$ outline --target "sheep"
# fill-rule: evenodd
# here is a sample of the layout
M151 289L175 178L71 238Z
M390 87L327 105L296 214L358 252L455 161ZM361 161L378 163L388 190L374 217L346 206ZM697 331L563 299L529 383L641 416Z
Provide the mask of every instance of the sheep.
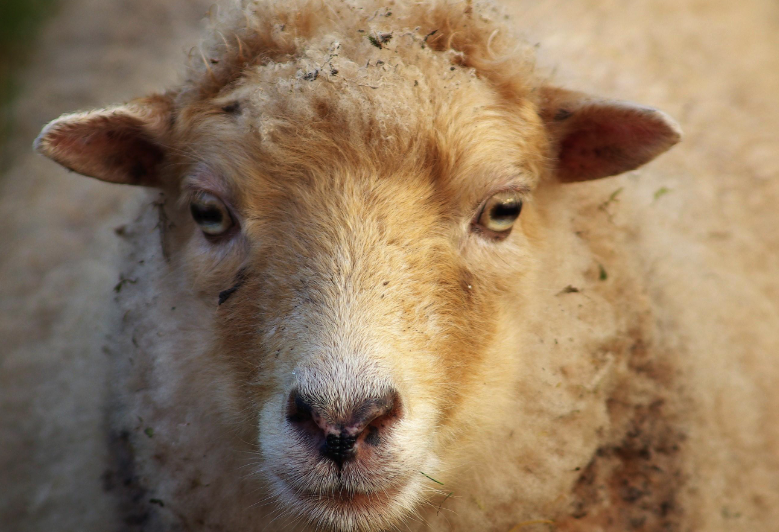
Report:
M560 529L679 528L686 521L680 501L684 436L671 363L633 260L610 245L607 228L590 227L586 239L572 231L563 207L574 183L622 173L648 162L680 140L678 126L661 111L553 88L534 72L530 49L517 45L490 6L463 4L250 4L216 29L185 86L110 109L65 116L44 129L35 146L69 169L110 182L148 186L162 191L154 205L127 231L132 259L115 291L123 310L123 333L116 339L112 447L116 462L113 481L127 525L145 529L280 529L293 525L336 530L426 529L493 530L552 522ZM622 275L609 274L594 257L610 257ZM618 198L617 191L593 211L607 211Z

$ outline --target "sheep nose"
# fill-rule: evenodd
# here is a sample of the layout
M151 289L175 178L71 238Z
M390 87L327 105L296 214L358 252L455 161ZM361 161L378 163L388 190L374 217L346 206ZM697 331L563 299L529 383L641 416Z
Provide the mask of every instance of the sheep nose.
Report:
M334 408L315 397L303 395L294 389L289 396L287 411L287 420L309 444L318 449L322 456L341 465L345 462L356 459L365 446L376 447L380 445L383 437L387 434L393 424L399 420L401 413L399 395L394 391L365 400L350 409L337 414Z

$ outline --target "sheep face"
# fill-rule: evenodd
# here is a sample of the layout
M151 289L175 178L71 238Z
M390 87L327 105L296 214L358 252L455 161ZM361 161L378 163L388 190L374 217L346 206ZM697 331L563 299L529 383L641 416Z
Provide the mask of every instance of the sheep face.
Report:
M254 5L235 47L220 39L199 80L177 91L134 101L121 107L62 117L43 130L36 148L64 166L107 181L157 187L165 192L163 248L170 268L196 296L204 363L202 389L261 456L251 475L287 512L327 529L372 531L393 527L437 491L456 487L458 469L481 453L483 440L500 441L516 395L517 362L522 357L521 325L534 309L527 295L544 241L545 214L538 195L540 188L613 175L642 165L675 144L680 134L670 118L652 109L599 100L537 83L522 51L501 36L485 16L473 17L471 5L439 4L430 9L411 4L376 22L354 6L331 18L304 17L299 10L272 3Z
M462 73L465 82L434 109L423 90L405 100L407 108L391 122L387 103L371 94L338 94L327 86L301 94L293 109L287 99L285 115L275 114L272 131L261 119L270 109L243 96L245 88L214 101L209 109L184 109L172 137L185 155L173 164L181 169L178 208L169 213L176 227L169 236L173 260L189 271L193 286L213 309L213 357L227 368L236 395L223 401L243 423L245 436L256 441L263 460L257 472L286 508L336 530L372 530L390 526L438 488L491 430L491 421L511 394L513 364L521 339L516 338L523 282L532 275L535 214L532 196L548 146L542 122L530 103L519 103L510 114L500 112L498 98ZM213 220L196 211L210 209L226 222L222 234L213 234ZM341 109L370 107L370 115L344 118ZM491 211L496 203L508 209L501 227ZM419 116L441 116L444 123L423 124ZM315 109L328 101L328 114ZM308 114L320 112L322 118L313 122ZM388 118L376 125L376 115Z

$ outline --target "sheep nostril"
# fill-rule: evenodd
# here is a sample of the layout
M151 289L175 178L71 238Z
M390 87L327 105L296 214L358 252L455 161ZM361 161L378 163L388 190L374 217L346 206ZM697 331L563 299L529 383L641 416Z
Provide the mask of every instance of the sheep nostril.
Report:
M303 398L297 391L293 391L288 398L287 405L286 419L291 426L295 428L301 442L309 446L316 448L320 447L325 442L325 433L319 425L316 413L312 405Z
M311 420L313 421L313 414L311 405L306 402L296 391L292 391L288 400L287 411L287 420L292 423L299 423Z

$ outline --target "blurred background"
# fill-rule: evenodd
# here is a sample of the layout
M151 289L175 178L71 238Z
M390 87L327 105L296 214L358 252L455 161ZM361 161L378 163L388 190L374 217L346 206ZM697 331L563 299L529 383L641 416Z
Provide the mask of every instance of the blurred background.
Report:
M187 51L197 44L210 0L0 0L0 212L4 230L0 232L0 531L99 531L110 521L111 507L101 479L105 466L103 401L106 391L105 316L111 312L112 291L118 280L119 240L114 229L133 219L145 195L133 188L108 185L72 174L31 152L32 141L44 125L62 113L104 106L167 87L181 79ZM774 372L779 319L779 1L765 0L503 0L516 26L538 49L539 67L561 85L610 97L633 100L665 110L679 121L686 134L684 142L643 171L586 185L604 200L620 188L625 213L678 238L679 246L658 251L656 260L680 271L695 268L701 291L712 297L706 314L692 313L684 318L705 328L729 325L738 341L755 347L751 355L726 363L744 379L722 385L722 396L773 397L765 405L777 405ZM776 467L754 462L753 450L735 440L728 448L737 467L717 479L723 498L738 504L738 470ZM720 434L743 434L743 427L723 417ZM712 506L709 512L723 520L738 519L733 511ZM755 420L759 426L772 422L767 417Z
M18 91L17 78L14 74L23 67L26 59L30 56L31 46L35 41L39 27L43 22L54 13L55 0L4 0L0 5L0 146L4 146L11 130L10 115L10 105Z

